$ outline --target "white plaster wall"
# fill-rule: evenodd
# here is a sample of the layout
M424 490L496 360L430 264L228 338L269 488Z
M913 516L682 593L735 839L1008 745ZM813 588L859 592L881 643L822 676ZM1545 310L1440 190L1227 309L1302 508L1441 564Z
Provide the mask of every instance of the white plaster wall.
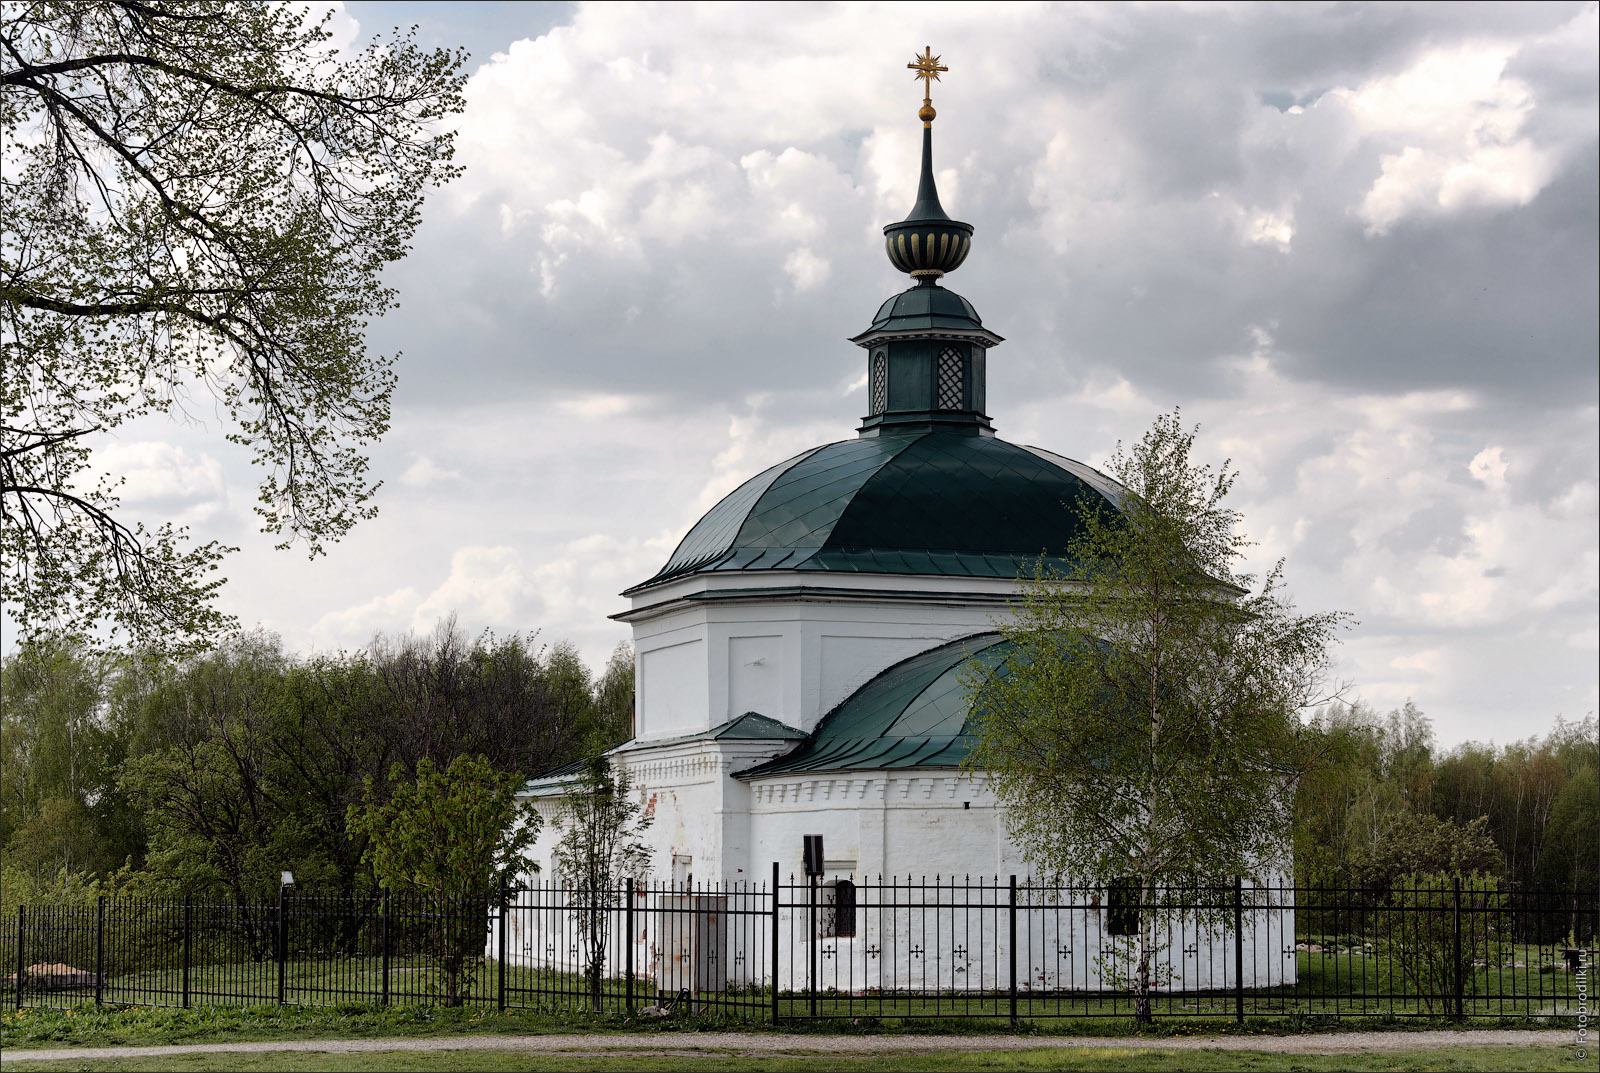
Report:
M653 643L637 651L638 711L638 728L648 728L649 737L665 737L705 729L705 719L708 708L707 645L704 636L686 635L704 630L679 630L665 638L652 638Z
M768 585L799 579L809 590L797 595L690 601L689 597L711 591L737 594L751 579L741 576L698 578L661 587L664 591L636 597L636 609L620 617L633 624L638 676L637 738L646 742L705 730L751 710L807 732L856 689L891 665L941 643L990 630L1005 606L995 600L1015 588L1010 580L857 576L848 578L855 586L844 590L831 575L821 584L817 574L759 578Z
M764 983L773 975L769 959L772 863L777 862L781 879L777 976L781 988L806 988L815 944L818 987L855 992L873 989L995 990L1010 983L1009 876L1028 882L1021 855L1005 836L999 810L983 779L952 771L847 773L811 778L770 778L744 783L730 776L779 750L775 744L698 742L648 748L627 759L643 801L658 817L648 836L654 852L653 883L669 882L673 853L692 856L694 880L733 892L725 909L737 909L716 925L730 983ZM1125 942L1106 934L1106 909L1098 892L1030 896L1024 888L1018 905L1017 978L1022 993L1105 990L1129 952ZM1229 918L1174 922L1161 935L1162 992L1233 987L1235 958ZM512 915L509 948L513 960L579 972L582 942L572 916L547 894L529 895ZM849 878L859 884L856 936L813 938L808 882L802 877L802 836L821 833L829 868L823 883ZM1294 983L1293 908L1245 914L1242 959L1245 987ZM641 978L652 979L687 919L650 913L651 899L641 896L632 923L633 966ZM613 924L618 937L607 963L619 974L626 960L621 911ZM532 853L546 868L557 831L547 825Z
M752 711L775 718L786 709L783 696L785 638L780 632L755 635L730 634L728 641L728 699L725 710L730 718Z
M879 772L752 780L751 826L757 862L751 868L770 877L770 861L778 861L784 882L802 885L784 899L805 901L802 852L804 834L823 834L826 859L847 865L859 883L890 886L863 889L855 938L818 938L819 986L856 991L873 988L991 989L1009 984L1008 905L1011 874L1026 886L1028 871L1020 851L1006 838L999 808L982 779L949 770L901 773ZM1119 942L1105 933L1104 908L1079 897L1074 905L1044 906L1019 914L1018 980L1024 990L1098 990L1106 985L1105 972L1118 956ZM1169 974L1164 990L1232 987L1234 958L1231 930L1193 921L1175 924L1163 938L1161 956ZM1294 982L1293 911L1247 914L1242 957L1246 987ZM810 955L808 909L796 907L780 914L781 948L795 951L780 964L780 986L805 987ZM824 881L846 877L844 871L832 870Z

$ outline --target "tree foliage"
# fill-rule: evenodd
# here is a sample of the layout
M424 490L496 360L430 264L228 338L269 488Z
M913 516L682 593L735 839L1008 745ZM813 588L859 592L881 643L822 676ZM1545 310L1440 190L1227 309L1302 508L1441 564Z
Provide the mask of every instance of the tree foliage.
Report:
M1011 837L1036 868L1103 885L1136 879L1139 905L1154 909L1157 896L1196 902L1181 892L1238 875L1264 879L1287 868L1292 778L1300 763L1297 711L1316 700L1339 614L1297 615L1283 590L1281 562L1260 579L1239 569L1247 542L1238 532L1239 515L1223 504L1236 474L1191 462L1194 435L1175 413L1160 417L1139 443L1114 455L1109 469L1122 486L1117 511L1088 500L1078 506L1080 533L1067 550L1072 566L1052 572L1042 563L1000 629L1014 647L994 673L970 681L982 719L981 742L969 763L985 771L1004 806ZM1146 1015L1158 913L1143 911L1133 978L1141 1016Z
M357 56L340 57L329 48L327 24L299 4L160 0L35 0L5 4L0 37L0 127L5 157L0 254L0 509L4 599L25 629L85 630L108 623L148 642L195 642L230 621L211 606L222 546L192 544L169 524L148 531L119 512L117 475L96 473L93 438L148 414L181 411L203 394L264 472L257 509L266 530L319 551L373 511L365 450L388 429L393 360L366 353L365 324L396 304L380 273L407 252L425 190L453 177L451 133L439 122L462 107L461 53L421 50L408 35L374 43Z
M1499 745L1469 742L1444 752L1437 749L1429 718L1411 701L1384 716L1362 703L1329 706L1314 722L1324 761L1298 781L1295 811L1295 852L1297 881L1307 885L1385 887L1404 872L1442 873L1478 871L1500 877L1516 887L1568 890L1573 896L1600 886L1600 810L1594 773L1600 765L1600 742L1593 717L1574 723L1558 719L1549 733Z
M114 870L139 846L126 834L135 817L117 784L129 737L112 700L112 682L118 663L110 657L65 640L48 637L20 648L0 665L0 819L9 867L22 869L39 882L84 873L91 877Z
M105 881L127 863L148 875L151 895L188 894L242 904L271 902L282 870L352 906L369 895L375 883L362 838L351 839L345 817L369 776L380 783L396 762L413 771L422 759L444 769L458 756L486 756L495 769L525 777L575 758L601 717L588 672L569 645L540 646L521 636L466 638L448 621L429 638L380 639L364 651L296 659L271 634L246 633L185 659L147 652L114 657L79 645L41 641L23 644L0 668L4 778L0 782L0 837L7 879L37 890L78 877Z
M497 771L485 756L457 756L443 771L429 759L419 760L413 773L398 763L390 771L387 798L370 777L365 780L362 800L348 809L347 822L351 833L367 840L366 856L380 885L391 890L418 891L451 899L488 895L524 866L524 853L538 833L540 818L530 805L517 803L516 795L525 780L520 774Z
M489 901L495 890L523 865L525 852L537 835L540 818L530 805L517 803L516 795L524 780L519 774L497 771L484 756L457 756L443 772L429 759L419 760L413 773L398 763L390 772L387 800L369 776L361 802L349 808L347 820L351 834L366 841L366 856L380 884L388 890L428 895L433 903L427 917L432 947L441 960L444 1005L459 1006L470 991L483 960Z

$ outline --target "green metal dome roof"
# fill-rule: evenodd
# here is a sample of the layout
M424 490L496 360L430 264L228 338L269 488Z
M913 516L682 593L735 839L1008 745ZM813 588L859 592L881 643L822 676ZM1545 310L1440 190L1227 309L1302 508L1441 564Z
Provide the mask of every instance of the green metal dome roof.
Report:
M833 443L804 452L753 477L714 507L689 531L661 571L629 593L679 576L724 571L787 570L1014 578L1030 571L1041 557L1058 562L1080 526L1080 503L1098 500L1116 506L1123 490L1116 482L1086 465L1037 448L1014 445L993 437L951 432L866 437Z
M738 774L740 778L829 770L867 770L958 767L977 743L967 683L969 668L985 676L1004 662L1013 645L995 633L983 633L941 645L893 665L866 683L823 719L806 742L790 753Z

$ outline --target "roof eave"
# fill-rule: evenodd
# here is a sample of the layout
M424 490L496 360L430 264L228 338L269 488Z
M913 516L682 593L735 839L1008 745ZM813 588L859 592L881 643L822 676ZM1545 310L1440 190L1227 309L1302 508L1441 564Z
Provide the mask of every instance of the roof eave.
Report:
M848 340L864 349L883 339L904 340L929 338L946 339L966 339L983 343L987 347L992 347L1004 341L1003 337L986 329L929 327L910 329L895 328L883 329L871 329Z

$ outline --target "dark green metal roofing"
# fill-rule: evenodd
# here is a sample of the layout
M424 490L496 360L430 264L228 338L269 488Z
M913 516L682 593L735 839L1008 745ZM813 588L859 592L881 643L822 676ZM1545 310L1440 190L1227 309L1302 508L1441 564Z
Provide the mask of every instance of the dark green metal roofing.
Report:
M892 666L869 681L825 717L805 743L790 753L738 774L739 778L831 770L868 770L959 767L976 743L967 681L969 667L986 676L1005 660L1012 646L997 633L983 633L933 648Z
M1064 566L1064 551L1080 529L1080 503L1100 501L1115 505L1121 493L1116 483L1084 464L994 438L950 431L851 439L807 451L761 473L730 494L693 527L658 574L628 592L687 574L729 571L796 570L1011 578L1031 572L1039 558Z
M881 305L868 329L858 339L880 332L913 332L930 331L986 332L975 308L963 297L929 280L891 297Z
M613 752L627 752L637 748L652 748L670 744L716 740L737 741L798 741L807 738L805 732L751 710L708 730L670 738L628 742L616 748Z

